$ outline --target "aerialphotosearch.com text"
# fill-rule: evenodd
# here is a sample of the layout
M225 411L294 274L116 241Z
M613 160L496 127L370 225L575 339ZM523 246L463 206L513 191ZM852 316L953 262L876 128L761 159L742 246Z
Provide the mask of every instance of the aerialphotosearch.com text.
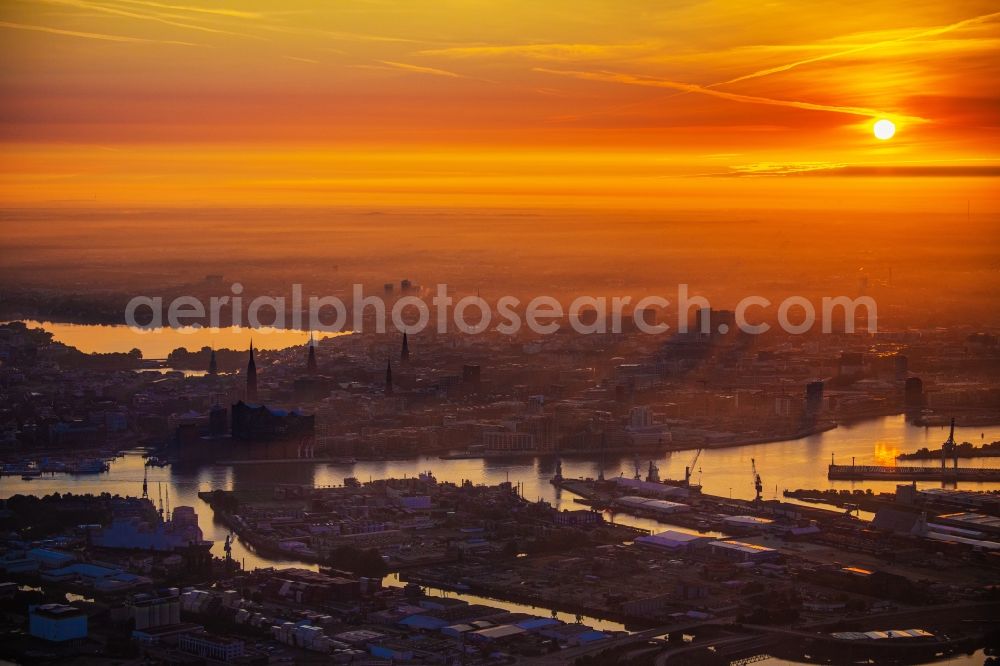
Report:
M577 333L589 335L622 332L627 329L649 334L688 333L690 328L705 334L730 332L734 327L745 334L760 335L772 329L772 323L788 334L804 334L818 329L825 333L833 332L835 320L839 331L854 333L856 321L873 334L877 329L877 304L871 297L826 296L816 302L802 296L789 296L776 303L760 295L743 297L732 310L713 310L707 297L691 294L687 283L678 284L672 299L662 295L626 296L578 296L567 304L554 297L542 295L526 300L508 294L492 301L470 295L456 299L445 284L438 284L434 293L410 294L393 297L364 293L363 284L353 284L349 302L335 295L305 296L301 284L293 284L289 296L260 295L250 299L244 297L242 283L232 283L228 294L203 299L195 296L179 296L168 299L158 296L136 296L127 303L124 322L138 332L166 327L183 330L231 326L238 327L312 330L319 332L363 331L371 327L383 334L390 325L397 331L417 334L432 326L440 335L455 331L475 335L492 330L504 335L516 335L525 328L538 335L555 334L566 321ZM666 321L668 309L677 316L673 326Z

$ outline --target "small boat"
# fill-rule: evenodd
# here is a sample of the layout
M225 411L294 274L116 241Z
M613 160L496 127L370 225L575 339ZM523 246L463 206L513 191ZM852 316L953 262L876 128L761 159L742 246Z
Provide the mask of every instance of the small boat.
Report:
M21 479L27 481L33 480L41 475L41 473L37 471L32 472L27 472L21 475Z

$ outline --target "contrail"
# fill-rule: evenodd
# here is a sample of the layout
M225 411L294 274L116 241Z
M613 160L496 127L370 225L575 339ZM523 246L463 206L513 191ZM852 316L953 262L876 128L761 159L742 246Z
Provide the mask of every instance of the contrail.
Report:
M761 70L721 82L710 84L703 87L710 88L726 85L790 70L800 66L854 54L916 39L935 36L973 25L986 22L1000 16L1000 12L992 13L963 20L952 24L932 28L908 35L889 40L863 45L840 51L817 56L774 67Z
M592 72L565 70L556 70L544 68L534 68L534 71L573 77L582 79L671 89L683 92L701 94L742 103L776 106L837 113L872 118L888 114L878 110L864 107L828 105L802 101L777 99L721 91L693 84L613 72ZM925 118L888 113L895 118L912 122L929 122Z
M4 21L0 21L0 28L6 28L30 31L43 32L51 34L124 43L153 43L175 45L196 46L196 44L181 41L148 39L135 37L78 31L66 30L44 26L14 23Z

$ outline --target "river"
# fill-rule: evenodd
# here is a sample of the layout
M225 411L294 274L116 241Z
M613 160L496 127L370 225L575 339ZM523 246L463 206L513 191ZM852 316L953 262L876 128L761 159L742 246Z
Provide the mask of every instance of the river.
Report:
M228 529L214 521L211 509L196 496L199 491L289 483L321 486L342 484L345 477L355 477L361 480L413 476L429 470L441 481L460 482L468 478L476 483L520 482L527 500L544 499L559 508L578 508L573 495L553 487L549 481L555 472L555 457L442 460L434 455L402 460L362 461L352 464L308 463L269 463L233 465L178 465L149 469L149 493L156 502L162 489L171 506L194 505L206 538L216 541L215 552L219 555ZM802 488L871 488L876 491L894 490L894 481L829 481L825 478L832 453L838 461L849 462L852 456L860 463L890 463L898 452L938 446L947 436L947 429L936 427L926 428L909 425L901 414L866 420L793 441L776 442L702 451L691 480L702 483L705 493L749 499L754 493L750 459L754 458L765 487L764 498L780 497L782 490ZM13 476L0 478L0 498L22 493L42 495L54 492L140 494L145 463L139 454L128 454L113 461L107 474L75 476L58 475L26 480ZM693 450L654 454L662 478L680 478L694 456ZM564 458L562 471L566 477L596 477L600 471L600 458ZM956 439L978 442L1000 440L1000 425L983 428L956 428ZM605 477L634 474L634 456L608 456L604 464ZM251 568L284 563L276 559L257 555L237 541L233 555ZM615 521L655 530L668 529L653 520L616 515ZM1000 483L961 484L963 489L1000 490ZM989 464L997 459L960 460L961 465ZM644 475L650 454L645 453L639 462Z
M206 538L215 541L213 552L220 556L228 529L214 519L211 509L196 496L199 491L289 483L321 486L342 484L345 477L368 479L414 476L429 470L441 481L495 484L507 480L520 484L528 500L544 499L558 508L579 508L572 495L549 484L557 463L554 457L443 460L433 455L404 460L362 461L352 464L302 463L225 465L180 465L148 469L150 496L157 502L161 492L172 507L187 505L195 507ZM827 481L826 474L832 455L839 462L893 464L897 453L937 447L947 438L947 428L913 426L901 415L868 419L796 440L703 450L691 478L702 485L706 493L748 499L754 495L751 459L755 461L763 481L765 498L779 497L784 489L870 488L876 492L894 490L894 481ZM176 346L196 349L206 345L244 349L251 331L226 329L138 334L123 326L97 327L69 324L26 322L29 326L42 326L59 340L87 352L119 351L137 346L147 358L163 358ZM114 459L107 474L76 476L47 476L27 481L16 476L0 478L0 499L19 493L43 495L55 492L141 494L145 460L137 453ZM681 478L695 454L694 450L641 455L638 463L644 476L650 456L657 463L662 478ZM312 566L257 554L236 539L232 555L248 569L271 566ZM267 337L253 330L255 346L281 348L306 342L309 334L298 331L278 331ZM562 460L565 477L596 477L601 471L600 457L573 457ZM980 444L1000 439L1000 425L980 428L956 428L956 440ZM636 457L609 454L603 464L605 477L635 474ZM679 529L648 519L608 514L609 519L650 530ZM962 483L962 489L1000 490L1000 483ZM995 466L997 458L960 460L962 466ZM588 624L617 629L615 624L587 617ZM907 461L906 465L937 464L931 461ZM941 485L928 482L921 487Z

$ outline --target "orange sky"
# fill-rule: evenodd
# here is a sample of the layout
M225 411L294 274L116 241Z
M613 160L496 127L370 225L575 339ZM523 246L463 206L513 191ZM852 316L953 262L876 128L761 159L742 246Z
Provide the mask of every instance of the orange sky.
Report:
M995 178L1000 174L1000 75L1000 13L995 2L742 2L547 0L413 2L409 0L201 2L197 0L11 0L0 5L0 142L0 204L6 206L149 205L485 205L630 206L801 206L833 198L833 204L949 209L972 199L980 210L1000 212ZM897 135L885 143L872 137L871 124L882 116L896 121Z

